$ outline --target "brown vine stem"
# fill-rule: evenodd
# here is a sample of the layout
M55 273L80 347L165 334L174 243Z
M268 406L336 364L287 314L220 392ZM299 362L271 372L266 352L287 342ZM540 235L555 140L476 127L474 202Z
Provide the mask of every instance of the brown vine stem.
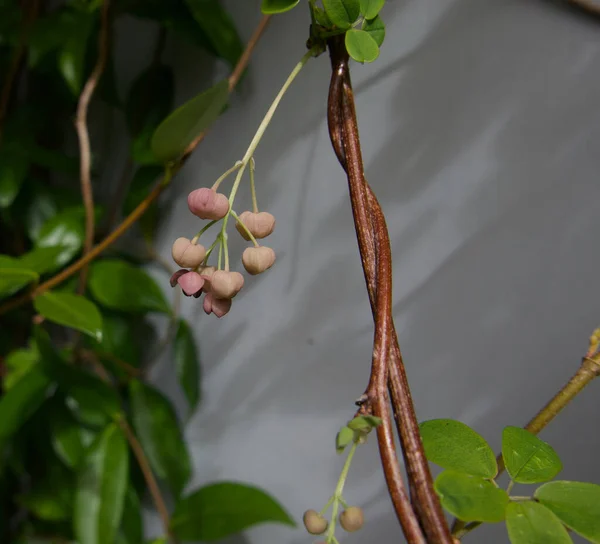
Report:
M425 458L391 313L391 250L384 215L374 194L365 180L352 89L348 67L348 57L343 43L338 36L328 41L332 65L332 75L328 105L328 119L331 141L340 162L348 176L350 195L363 269L376 326L372 369L368 387L361 399L361 412L371 410L383 420L383 425L377 431L384 472L397 515L408 542L453 543L452 538L433 487L428 465ZM412 508L405 491L391 434L388 392L385 384L388 383L403 450L416 513Z
M89 263L122 236L145 212L160 195L169 184L170 178L163 178L137 207L103 240L77 261L40 285L8 301L0 307L0 316L61 283L66 280ZM232 91L239 81L240 77L248 63L251 55L265 30L270 16L264 16L252 35L229 80L229 87ZM188 148L178 163L173 166L171 171L172 175L178 172L207 133L203 132Z
M10 98L18 75L20 66L25 54L29 32L39 13L40 0L30 0L29 7L25 22L21 29L19 41L12 58L0 94L0 144L2 141L4 121L7 115Z
M556 418L571 401L582 392L584 388L600 375L600 354L591 354L584 357L580 366L576 372L570 379L552 398L523 428L536 435L542 431L548 424ZM479 522L473 522L466 524L457 519L453 524L452 529L452 534L459 539L482 524ZM498 469L498 476L504 471L505 467L502 454L497 455Z
M87 121L89 105L105 68L110 43L109 36L109 0L104 0L101 9L101 26L99 35L98 54L97 62L84 86L79 98L77 109L75 124L79 142L80 154L80 174L81 190L85 212L85 234L83 254L89 253L93 245L95 227L94 206L94 201L91 177L91 147ZM84 292L87 278L88 265L81 266L78 290L80 294Z
M587 13L587 14L595 16L600 16L600 6L591 0L566 0L571 4Z

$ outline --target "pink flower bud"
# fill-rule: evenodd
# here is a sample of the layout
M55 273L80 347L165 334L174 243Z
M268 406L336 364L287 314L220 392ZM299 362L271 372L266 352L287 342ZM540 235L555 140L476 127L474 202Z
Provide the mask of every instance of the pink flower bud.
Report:
M171 276L170 281L170 285L172 288L176 286L178 284L178 280L182 275L186 274L190 271L186 269L180 269L177 271Z
M232 303L231 299L220 299L214 298L211 293L206 293L203 303L203 308L206 314L214 313L216 317L220 318L227 314L231 307Z
M194 295L200 291L201 291L204 285L205 281L198 273L191 271L186 274L181 275L178 279L177 282L182 289L185 295L190 296Z
M259 247L250 247L245 249L242 256L242 262L244 267L249 274L254 275L261 273L272 267L275 261L276 257L275 253L273 249L265 246Z
M244 277L238 272L230 272L222 270L219 270L214 273L210 279L210 292L218 299L230 299L236 296L237 294L242 288L244 284Z
M222 219L229 212L229 202L226 195L217 192L209 188L201 188L191 192L188 196L188 207L192 213L202 219L217 220Z
M172 255L173 259L179 266L187 268L195 268L201 264L206 255L206 249L201 245L192 243L189 239L180 236L174 243L172 247Z
M244 211L239 217L243 224L245 225L255 238L260 239L264 238L271 234L275 227L275 219L273 215L267 212L254 213L249 211ZM243 238L247 240L250 240L249 236L240 224L236 221L236 228Z

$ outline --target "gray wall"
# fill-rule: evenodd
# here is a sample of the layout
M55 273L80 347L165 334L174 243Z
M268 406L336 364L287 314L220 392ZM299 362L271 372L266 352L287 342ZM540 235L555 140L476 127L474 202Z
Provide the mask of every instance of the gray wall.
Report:
M389 0L384 12L388 35L377 63L353 67L366 172L387 213L394 253L394 313L419 418L452 417L474 426L497 448L502 426L524 424L576 369L592 329L600 324L598 297L599 169L600 23L545 0ZM333 491L342 463L333 450L334 433L353 414L353 402L368 380L372 326L354 235L345 179L329 145L325 117L329 67L327 55L310 62L284 100L256 155L259 204L277 217L277 230L270 241L279 259L269 274L249 280L226 319L204 316L199 301L184 299L183 313L193 321L204 365L203 404L186 429L194 457L195 476L192 487L221 478L253 482L271 491L298 519L307 507L320 508ZM252 60L251 73L228 111L177 178L173 208L161 232L158 249L168 258L173 239L198 231L198 221L188 213L185 198L190 189L208 185L243 154L268 105L304 49L308 19L303 8L275 18ZM541 436L555 446L564 461L563 477L599 482L598 384L594 384ZM343 539L343 543L404 541L391 509L374 442L359 451L347 486L347 500L366 507L366 530ZM179 91L181 101L202 89L208 58L192 66L174 46L170 52L184 82ZM246 533L248 544L296 544L313 542L304 532L264 525ZM246 39L260 18L258 1L227 1ZM183 404L169 360L158 366L154 379ZM500 526L466 540L495 543L508 541ZM238 267L242 244L233 236L234 266ZM215 80L228 72L224 66L211 67ZM158 532L158 520L149 519L150 527ZM249 203L246 187L238 199Z

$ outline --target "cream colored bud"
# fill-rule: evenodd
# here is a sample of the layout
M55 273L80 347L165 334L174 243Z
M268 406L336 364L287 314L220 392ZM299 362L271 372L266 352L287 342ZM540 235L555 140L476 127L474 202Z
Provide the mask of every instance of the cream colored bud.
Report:
M339 517L340 524L345 531L349 532L353 532L359 530L363 526L364 522L364 515L362 510L360 507L352 506L342 512Z
M174 243L172 247L172 256L174 261L180 266L184 268L194 268L200 265L206 254L206 250L203 245L192 244L190 240L184 237L179 237Z
M272 233L275 227L275 219L273 215L267 212L254 213L249 211L244 211L239 217L242 222L256 239L261 239L266 237ZM242 226L236 221L236 228L243 238L250 241L250 238Z
M326 519L320 514L314 510L307 510L303 516L303 522L306 529L308 533L314 535L318 535L322 534L326 531L328 527L328 523Z
M221 270L217 270L210 278L210 292L218 299L230 299L236 296L237 294L242 288L244 284L244 277L238 272L233 272Z
M275 253L273 249L265 246L259 247L250 247L245 249L242 256L242 263L247 272L252 275L256 275L261 273L272 267L275 261L276 257Z

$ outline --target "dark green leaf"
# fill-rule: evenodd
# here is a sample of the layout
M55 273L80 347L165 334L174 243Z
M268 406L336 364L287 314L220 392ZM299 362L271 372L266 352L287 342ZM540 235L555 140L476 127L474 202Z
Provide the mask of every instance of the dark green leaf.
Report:
M443 507L450 513L464 522L477 521L492 523L502 521L505 516L505 510L509 500L508 494L502 489L497 488L494 484L484 478L447 470L441 473L435 480L435 488L441 500Z
M332 23L341 29L349 29L358 18L360 14L360 0L323 0L323 5L326 13Z
M38 182L27 183L31 186L31 191L28 197L28 205L25 214L25 222L28 236L32 241L36 241L43 224L45 223L58 212L58 205L55 199L55 195L47 188L46 184Z
M128 449L126 439L117 424L112 424L106 428L86 454L79 472L73 519L74 534L81 544L114 544L117 530L121 522L128 481Z
M371 20L378 16L379 13L385 3L385 0L360 0L360 10L362 14L367 20Z
M64 249L54 261L59 266L63 266L73 258L81 249L85 235L85 229L84 225L85 211L80 207L70 208L52 217L41 227L36 243L36 247L52 247L59 246Z
M72 26L72 13L61 10L57 10L50 13L46 14L42 18L38 18L32 26L29 37L28 52L28 61L31 68L37 66L44 57L51 52L59 48L70 31Z
M39 408L45 400L51 384L50 380L40 369L34 368L26 374L8 391L0 397L0 442L12 436Z
M572 541L565 528L559 520L552 512L542 505L532 501L525 502L512 502L507 506L506 513L506 523L509 537L512 544L571 544Z
M196 346L192 333L188 325L184 320L180 320L178 326L174 344L174 357L179 381L188 401L191 412L195 409L198 403L200 394L200 368Z
M30 283L37 281L40 275L21 264L19 260L1 254L0 259L0 298L7 297L15 293Z
M345 42L346 48L350 56L359 63L370 62L376 60L379 55L379 48L373 37L367 32L363 30L351 29L345 33Z
M123 316L110 313L103 313L103 335L100 347L101 352L110 354L119 359L135 367L139 367L141 356L141 350L139 345L136 341L136 324L129 319Z
M59 408L56 405L49 416L49 423L52 446L55 453L68 467L74 468L78 467L85 453L86 445L82 427L71 415L67 409L63 406Z
M435 419L421 423L420 430L427 459L443 468L486 478L493 478L497 472L497 464L494 452L481 436L464 423L449 419Z
M190 144L217 119L227 102L229 94L228 87L228 80L225 79L181 106L162 122L155 132L152 139L152 149L156 157L166 163L179 158Z
M25 158L7 150L0 154L0 208L7 208L12 204L16 197L27 174L29 167L29 163Z
M515 427L507 427L503 430L502 441L502 453L508 474L517 483L539 483L551 480L562 470L562 462L553 448L523 428Z
M36 365L39 360L39 354L36 349L32 348L27 349L21 349L15 350L7 355L4 362L6 371L3 381L3 387L4 391L8 391Z
M143 541L143 526L140 501L138 496L133 487L129 484L125 497L123 514L120 531L124 541L127 544L141 544Z
M59 68L62 75L74 95L79 95L83 83L85 59L88 41L93 28L94 20L93 13L82 10L73 13L73 17L71 20L68 33L64 34L64 41L58 59Z
M347 426L343 426L339 431L336 436L336 450L338 454L342 453L346 447L354 441L355 436L355 432Z
M279 523L294 527L294 522L287 512L269 495L256 487L232 482L221 482L203 487L178 502L171 520L171 526L176 536L182 540L189 541L200 540L206 542L217 541L261 523Z
M102 341L102 316L95 305L84 297L80 295L65 293L47 291L35 297L33 303L37 312L50 321L80 331L93 337L98 341Z
M178 497L187 483L191 475L191 463L188 450L174 410L170 402L160 392L148 385L133 379L130 383L130 396L132 419L136 433L153 469L158 477L166 481L174 495Z
M363 30L368 33L375 41L380 48L385 38L385 26L380 16L377 16L376 18L370 21L364 21L362 27Z
M210 42L212 47L217 53L218 56L226 60L233 67L237 62L243 51L244 47L231 18L219 0L184 0L197 23Z
M267 14L276 14L283 13L290 10L296 6L299 2L299 0L262 0L261 7L262 13Z
M41 275L55 270L60 267L59 261L63 252L63 248L60 246L52 246L50 247L38 247L19 257L19 261L23 267L34 271Z
M589 483L566 481L553 481L540 486L534 493L535 498L550 510L568 527L581 536L596 544L600 543L600 485Z
M94 298L101 304L107 308L129 312L154 312L170 313L170 308L162 292L152 278L141 269L124 261L111 259L107 260L97 261L90 267L89 288Z

